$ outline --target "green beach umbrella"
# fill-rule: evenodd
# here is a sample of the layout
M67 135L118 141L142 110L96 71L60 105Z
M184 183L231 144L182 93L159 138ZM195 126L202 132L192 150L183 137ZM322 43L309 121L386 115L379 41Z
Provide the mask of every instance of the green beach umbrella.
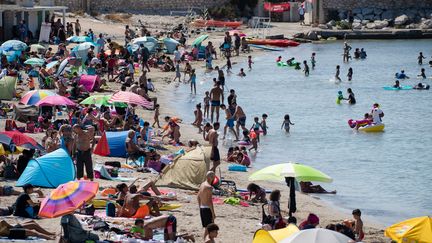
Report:
M319 182L332 182L332 178L324 173L320 171L309 166L291 162L287 163L277 164L264 168L255 172L249 177L249 181L256 181L260 180L263 181L284 182L286 177L292 177L299 181L308 182L312 181Z
M200 36L193 41L192 46L200 46L202 42L208 38L210 36L206 35L202 35Z
M35 66L41 66L46 62L42 59L38 58L29 58L31 59L27 59L24 63L25 64Z
M106 106L110 106L112 105L109 101L109 100L111 97L111 95L93 95L80 102L81 105L95 105L102 106L102 105ZM114 102L114 104L112 104L116 107L127 107L127 104L119 102Z

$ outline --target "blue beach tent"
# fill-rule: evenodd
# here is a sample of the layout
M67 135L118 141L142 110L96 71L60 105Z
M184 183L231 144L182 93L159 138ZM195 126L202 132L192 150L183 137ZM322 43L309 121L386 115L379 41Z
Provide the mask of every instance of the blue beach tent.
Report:
M106 132L106 135L110 152L110 157L126 157L126 146L125 144L128 134L129 131L123 131L119 132Z
M30 184L34 186L44 187L49 188L57 188L61 184L74 180L75 180L75 168L72 160L66 150L61 148L38 158L30 160L27 166L22 174L18 180L16 186L23 186L26 184Z

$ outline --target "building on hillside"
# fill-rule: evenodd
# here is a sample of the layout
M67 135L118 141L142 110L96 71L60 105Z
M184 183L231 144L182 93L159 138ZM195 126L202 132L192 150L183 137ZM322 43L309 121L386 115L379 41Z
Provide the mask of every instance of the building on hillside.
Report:
M34 38L38 39L42 24L42 23L51 21L49 20L54 14L54 12L63 12L63 23L65 23L65 13L68 7L62 6L54 6L54 0L39 0L37 3L33 0L0 0L0 42L7 40L16 38L19 36L18 29L21 20L25 20L29 31L31 32Z

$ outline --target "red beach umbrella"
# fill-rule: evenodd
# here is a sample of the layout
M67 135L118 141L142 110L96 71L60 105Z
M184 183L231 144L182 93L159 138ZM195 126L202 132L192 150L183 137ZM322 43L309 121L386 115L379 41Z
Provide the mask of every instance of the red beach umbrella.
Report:
M115 93L114 93L110 99L109 102L112 103L116 102L120 102L137 105L142 106L146 108L153 108L153 106L152 102L148 101L141 96L137 94L131 92L123 91L119 91Z

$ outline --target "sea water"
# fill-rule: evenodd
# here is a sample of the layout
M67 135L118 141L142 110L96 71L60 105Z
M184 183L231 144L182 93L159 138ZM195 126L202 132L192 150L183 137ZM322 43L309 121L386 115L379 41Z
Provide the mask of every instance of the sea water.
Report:
M226 76L226 88L235 89L238 96L237 102L247 113L247 128L251 127L255 116L260 117L264 113L268 114L268 136L262 136L257 155L252 154L252 166L259 169L269 165L291 161L302 163L316 168L330 175L335 181L330 184L322 184L327 190L337 190L337 195L320 195L321 198L347 210L358 208L366 215L386 225L416 216L431 215L432 209L430 198L432 191L432 90L413 90L387 91L382 88L393 84L395 73L403 69L411 79L401 81L401 85L414 85L419 82L432 85L432 79L421 80L417 78L421 68L425 68L427 77L432 76L432 68L427 64L432 54L432 42L428 40L388 40L384 41L349 41L353 48L365 48L368 56L366 60L352 60L348 63L343 63L342 54L343 42L335 42L319 44L304 44L294 48L289 48L282 52L269 52L262 54L251 53L254 62L252 71L247 71L246 59L233 67L234 74ZM209 74L201 73L197 79L198 95L191 95L189 85L182 85L176 88L170 98L186 122L192 122L194 106L203 100L204 92L212 88L212 78L218 75L214 72ZM354 132L347 124L347 119L362 119L365 113L370 111L374 102L379 103L384 113L385 133L370 133ZM293 56L298 61L307 60L311 69L309 77L305 77L303 73L290 67L277 67L275 60L280 55L285 60ZM346 98L346 88L352 88L358 103L350 106L345 102L337 106L336 101L338 90L343 91ZM280 129L285 114L289 114L293 123L290 135ZM342 82L338 85L334 79L336 65L340 65ZM417 65L417 57L420 50L427 58L422 66ZM316 68L312 70L310 58L312 52L316 53ZM350 83L346 77L349 67L353 68L353 79ZM240 68L245 68L247 76L243 78L236 76ZM226 122L221 112L222 126Z

